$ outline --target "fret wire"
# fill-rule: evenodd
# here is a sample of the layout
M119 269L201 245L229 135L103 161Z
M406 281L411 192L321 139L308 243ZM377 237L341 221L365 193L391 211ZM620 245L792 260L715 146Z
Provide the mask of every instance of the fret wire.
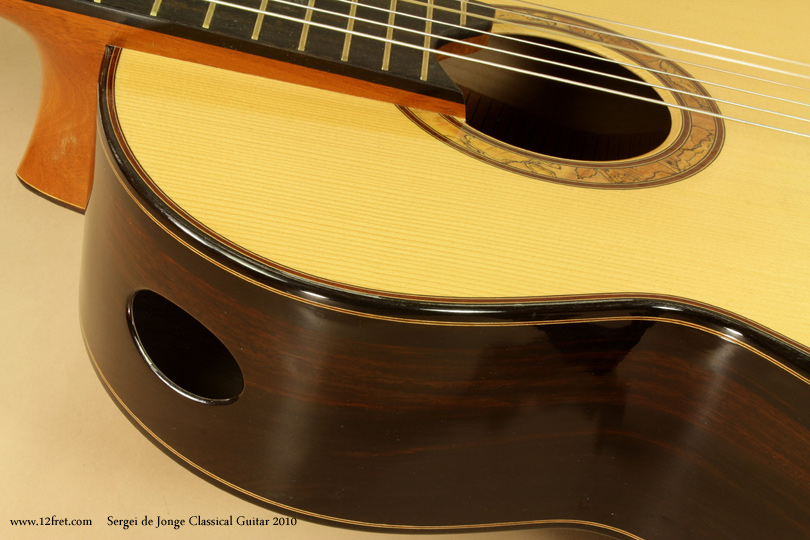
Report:
M467 22L468 6L468 0L460 0L460 26L466 26Z
M384 71L388 71L390 67L390 59L393 40L393 31L395 24L395 20L397 5L397 0L390 0L389 7L388 20L387 24L383 58L381 69Z
M298 46L298 51L305 51L306 43L313 14L313 8L316 0L308 0L307 9L305 14L304 21L301 34L300 39ZM332 28L331 26L328 27Z
M432 52L439 52L443 55L475 63L494 67L575 86L603 92L672 108L693 112L781 132L810 138L810 134L803 133L743 119L688 106L669 103L663 103L659 100L594 85L510 66L482 60L466 55L457 54L447 51L428 49ZM226 5L247 11L258 12L257 9L235 4L221 0L208 0L222 5ZM355 31L353 34L380 41L390 42L389 39L371 34ZM276 13L265 13L285 20L300 22L302 19ZM345 29L321 23L311 23L312 25L346 33ZM399 45L418 50L425 50L424 46L403 42L395 42ZM781 114L769 110L753 107L747 107L761 112L773 114ZM798 117L791 117L809 123L810 119ZM666 88L672 92L681 93L683 92L673 88ZM699 96L706 100L716 100L708 96ZM379 24L386 24L364 19L357 19ZM735 105L745 107L745 105L731 103Z
M352 0L350 8L349 17L347 25L347 32L344 39L344 43L341 57L341 61L348 62L350 48L357 8L357 0Z
M265 16L264 13L259 13L256 20L251 38L252 40L258 40L263 22ZM269 0L262 0L259 10L263 12L266 10L267 6Z
M154 17L158 15L159 10L161 6L162 0L155 0L152 7L150 14L150 16Z
M420 77L421 80L427 80L428 76L429 63L431 54L429 50L431 44L433 8L434 0L428 0L427 10L426 14L425 33L423 41L423 45L425 48L422 53L422 63Z
M210 2L207 10L202 27L206 29L210 28L211 21L213 17L216 6L216 3Z

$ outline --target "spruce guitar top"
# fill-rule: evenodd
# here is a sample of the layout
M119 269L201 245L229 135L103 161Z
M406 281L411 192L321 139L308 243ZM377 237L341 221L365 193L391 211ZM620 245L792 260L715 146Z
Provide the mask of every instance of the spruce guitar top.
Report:
M176 8L176 24L157 29L170 40L197 43L180 55L139 45L156 28L83 8L71 13L132 29L131 46L115 40L102 60L93 194L88 203L81 304L83 330L93 364L116 404L161 448L200 475L259 504L329 523L406 531L565 526L619 539L719 539L802 538L810 536L810 290L805 261L810 243L807 105L810 67L774 57L807 58L800 35L789 31L796 13L774 16L792 39L783 46L748 41L755 54L688 42L642 29L662 26L638 5L626 26L585 1L567 9L419 2L420 10L390 13L392 3L316 2L299 5L177 4L197 9L202 30L187 30L187 11ZM719 6L729 23L713 29L711 41L733 43L735 32L756 35L755 8ZM38 186L53 197L80 207L87 174L59 187ZM300 13L303 19L257 44L272 13ZM248 38L232 37L244 24L250 13ZM225 49L218 61L193 55ZM674 31L700 37L705 21L692 29Z

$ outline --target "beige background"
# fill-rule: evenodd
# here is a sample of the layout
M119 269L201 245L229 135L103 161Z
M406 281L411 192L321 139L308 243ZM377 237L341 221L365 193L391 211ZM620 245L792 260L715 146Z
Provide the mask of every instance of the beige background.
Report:
M359 532L303 523L293 528L219 527L185 527L179 530L108 527L107 517L140 519L145 515L184 519L196 514L208 518L227 515L270 518L273 514L219 490L176 464L144 438L114 406L93 372L85 352L78 325L77 291L83 219L80 214L60 207L30 192L15 178L15 170L29 136L36 109L40 79L39 65L32 41L17 28L0 19L0 276L0 349L4 368L0 380L0 483L0 537L5 538L223 538L302 538L357 539L392 538L396 535ZM489 538L553 540L597 538L592 534L534 530L442 536L440 538ZM11 527L8 520L50 517L93 520L91 527Z

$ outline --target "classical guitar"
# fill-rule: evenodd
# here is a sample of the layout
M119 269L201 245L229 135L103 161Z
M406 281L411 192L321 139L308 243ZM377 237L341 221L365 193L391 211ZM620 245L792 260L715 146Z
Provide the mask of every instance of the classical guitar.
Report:
M615 539L796 539L810 537L810 277L810 175L806 173L808 66L801 63L804 43L748 43L744 51L662 33L657 15L635 6L620 25L594 5L488 7L474 2L180 2L102 3L45 5L5 1L4 13L60 14L95 36L89 68L100 68L97 145L79 145L96 169L87 211L81 302L82 327L93 365L115 403L160 448L202 477L261 505L326 523L398 531L456 531L517 527L568 527ZM44 148L34 141L19 176L56 199L83 208L89 188L89 171L59 183L39 179ZM712 41L735 42L734 34L763 35L754 5L714 12ZM807 8L798 5L772 18L794 37Z

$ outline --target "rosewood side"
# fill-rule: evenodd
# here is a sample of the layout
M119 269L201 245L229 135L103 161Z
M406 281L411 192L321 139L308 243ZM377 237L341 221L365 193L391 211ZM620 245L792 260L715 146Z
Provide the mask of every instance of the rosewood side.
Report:
M675 302L626 298L563 303L494 301L483 303L385 298L329 287L265 266L225 247L173 210L130 159L110 115L112 95L102 95L102 143L96 153L96 185L88 207L81 290L81 317L88 348L101 381L128 417L169 455L210 481L262 505L332 524L402 530L455 530L527 526L564 526L598 532L617 539L672 540L723 540L810 537L810 397L806 359L715 313ZM231 399L193 400L156 374L133 339L133 298L147 290L189 314L219 340L237 363L242 382L231 388ZM194 336L167 323L161 344L180 356ZM188 370L201 370L208 360L199 352L188 360Z

